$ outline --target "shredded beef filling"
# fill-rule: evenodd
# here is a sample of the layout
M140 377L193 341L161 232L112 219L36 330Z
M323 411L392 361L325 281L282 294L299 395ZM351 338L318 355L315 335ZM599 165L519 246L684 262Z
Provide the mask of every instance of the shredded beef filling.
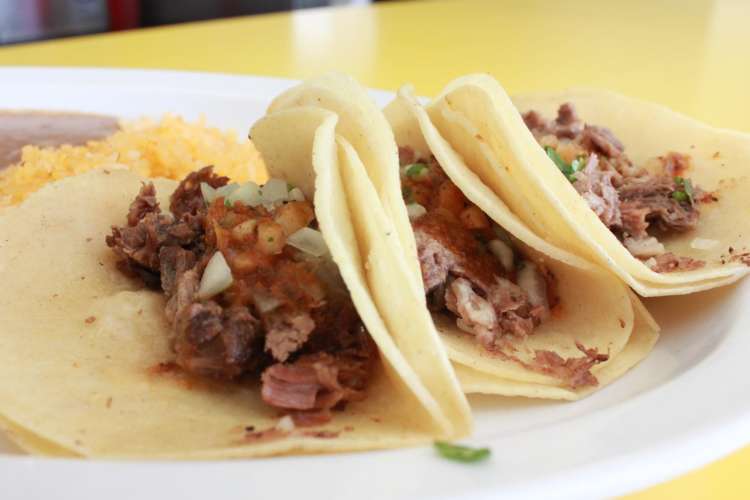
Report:
M315 223L312 205L306 201L289 201L271 206L251 207L238 202L229 207L221 196L208 205L202 196L201 182L215 189L225 186L229 179L214 174L210 166L190 174L171 195L169 212L162 212L153 184L145 184L131 205L125 226L115 227L105 241L117 255L119 268L154 289L161 289L166 297L165 315L172 329L172 344L177 365L188 373L218 379L240 381L250 378L260 379L262 398L267 404L293 414L298 421L317 424L330 420L332 409L340 409L348 402L362 399L377 357L377 350L362 324L335 266L324 258L314 258L286 244L286 238L297 230ZM232 272L233 282L229 288L209 298L199 298L198 293L207 262L217 252L221 252Z
M534 267L534 279L545 287L543 301L536 300L516 282L518 269L531 263L516 262L509 237L489 220L481 210L466 199L461 192L446 176L434 158L415 162L414 153L409 149L401 147L402 182L406 204L419 205L424 213L411 217L424 283L430 308L436 311L446 311L455 316L459 327L477 338L485 347L492 349L503 335L528 336L539 325L549 311L545 276ZM510 254L508 268L491 249L491 244L504 246Z
M584 357L564 359L552 351L538 351L533 362L523 362L508 347L510 338L523 338L531 334L546 319L557 302L555 278L546 269L524 259L514 248L513 240L506 232L489 220L477 206L469 202L445 174L434 158L419 160L411 149L399 148L403 193L413 228L428 306L432 311L452 315L461 330L475 337L483 347L499 356L516 362L529 369L557 377L573 388L598 384L597 378L589 370L596 364L607 360L609 356L581 347Z
M659 238L669 234L690 231L696 227L700 213L699 204L714 197L702 191L681 175L690 168L690 160L688 156L672 152L658 159L658 164L649 169L638 167L626 156L624 146L609 129L584 123L578 116L572 103L565 103L559 107L555 120L548 120L534 110L523 114L524 121L539 142L600 219L623 243L634 256L648 262L656 272L667 272L700 268L704 265L703 261L686 257L676 257L667 253ZM649 259L660 257L656 265Z

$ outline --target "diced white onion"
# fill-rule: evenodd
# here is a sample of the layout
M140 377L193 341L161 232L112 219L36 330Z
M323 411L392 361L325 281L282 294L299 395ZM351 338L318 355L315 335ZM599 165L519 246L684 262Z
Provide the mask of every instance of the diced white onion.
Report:
M526 262L524 266L519 272L517 276L517 284L527 293L530 303L534 306L543 305L547 310L549 307L546 290L546 283L543 277L534 264L530 262Z
M199 299L204 300L212 297L227 289L233 282L233 277L230 269L223 255L220 251L216 251L209 261L202 276L197 295Z
M411 203L406 206L409 219L411 220L415 220L423 215L427 212L424 206L417 203Z
M502 240L496 239L488 242L488 247L495 257L499 260L506 271L510 271L513 269L514 259L514 254L512 248Z
M260 189L258 185L252 182L247 182L242 185L231 193L227 198L228 205L233 205L238 201L245 205L253 207L257 206L262 202Z
M281 305L281 301L271 295L264 292L260 290L258 290L253 293L253 300L256 307L261 314L267 313L275 309Z
M303 227L292 234L287 239L287 243L301 251L312 255L316 257L320 257L325 255L329 252L325 241L322 235L319 231L307 227Z
M216 188L216 197L222 197L226 198L237 189L239 188L239 184L235 183L232 183Z
M666 250L664 246L653 236L640 239L638 239L627 237L623 240L623 244L632 255L638 258L647 258L657 256L663 254Z
M286 181L279 179L269 179L261 188L262 203L267 204L273 204L279 202L283 202L288 200L289 194Z
M287 415L281 418L280 418L275 427L280 431L288 433L294 431L295 427L294 421L291 416Z
M709 250L715 247L720 243L718 240L702 238L694 238L690 244L691 248L698 250Z
M200 187L202 195L206 203L211 204L216 197L216 190L211 186L205 182L201 182Z
M296 188L291 189L288 194L288 197L290 201L305 201L305 197L304 194L300 188L294 187Z

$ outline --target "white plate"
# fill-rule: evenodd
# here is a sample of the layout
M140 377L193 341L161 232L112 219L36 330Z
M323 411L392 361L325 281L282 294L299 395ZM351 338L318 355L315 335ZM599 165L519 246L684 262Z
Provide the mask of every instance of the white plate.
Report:
M291 457L260 460L203 462L114 462L48 459L23 456L0 437L0 499L45 498L87 500L171 497L188 499L253 498L355 499L376 498L496 498L501 495L520 497L555 497L610 496L639 489L707 463L750 441L750 381L747 356L750 351L750 315L741 313L750 301L750 283L692 296L651 300L647 304L665 330L652 356L615 383L581 402L563 403L483 397L471 398L476 412L476 432L469 442L492 447L492 457L487 462L468 466L441 460L431 448L307 457ZM261 114L272 97L295 82L276 79L193 73L84 69L0 68L0 108L31 108L98 112L133 117L174 112L191 119L204 115L209 123L244 133ZM379 91L372 95L384 104L390 95Z

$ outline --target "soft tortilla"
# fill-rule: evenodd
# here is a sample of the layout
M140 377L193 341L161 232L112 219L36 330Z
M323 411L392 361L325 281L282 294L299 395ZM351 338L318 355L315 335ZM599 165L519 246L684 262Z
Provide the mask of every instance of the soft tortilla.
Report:
M421 380L429 394L419 394L424 406L428 408L435 419L443 423L445 434L457 436L467 434L471 428L470 409L448 360L446 352L422 307L404 308L417 294L413 288L400 286L401 280L409 282L408 269L402 263L396 232L383 210L364 170L363 162L346 140L337 136L338 150L334 147L316 150L315 154L333 158L321 163L339 165L341 175L330 169L331 175L318 174L319 192L346 193L346 200L315 204L322 230L332 217L324 217L323 210L341 214L347 204L353 227L345 231L340 225L332 225L328 230L346 241L348 246L359 248L356 257L361 259L356 267L349 268L358 275L349 281L363 287L363 293L371 296L387 327L395 351L390 360L402 359L404 364L414 370L401 372L404 381ZM254 126L251 133L256 146L264 157L270 172L294 172L298 167L300 159L289 153L288 145L279 140L280 132L304 121L305 115L328 112L319 108L299 107L282 110L268 115ZM342 274L346 268L339 263Z
M343 194L334 182L336 165L327 162L336 155L319 155L334 148L335 115L317 113L307 116L302 136L287 135L286 145L300 160L294 170L316 169L316 210L322 230L363 321L380 348L382 362L363 401L351 404L323 427L295 430L291 436L253 441L246 439L246 427L253 426L256 431L272 428L278 422L279 412L261 402L258 386L214 384L175 373L159 373L158 364L171 359L162 295L144 289L115 270L115 257L103 240L112 225L121 224L143 179L125 170L98 170L50 184L0 217L0 264L5 286L0 287L0 418L12 439L30 451L48 454L71 454L92 457L169 457L183 459L242 457L397 447L458 435L424 403L431 396L398 352L361 281L363 272ZM154 181L163 207L176 183L165 180Z
M412 148L419 154L433 154L451 179L462 192L491 218L519 240L519 248L527 259L546 265L556 277L561 304L559 311L545 322L529 338L509 340L517 351L513 355L526 363L531 363L537 350L553 351L564 358L580 356L576 343L608 353L611 359L592 368L602 386L642 360L651 349L658 335L658 327L650 320L645 323L637 318L643 315L640 303L615 276L581 259L550 244L536 235L475 175L461 156L440 134L408 87L401 89L397 98L384 109L399 146ZM595 388L587 387L569 389L561 380L533 371L510 359L503 359L486 351L471 337L460 331L450 316L434 315L465 392L481 392L514 396L575 399L590 393ZM408 259L409 265L419 269L419 261Z
M429 115L440 132L467 161L474 173L503 200L506 205L538 235L554 244L609 268L643 296L686 294L729 284L750 272L748 266L728 260L730 246L737 252L746 251L750 240L750 222L739 215L750 210L750 200L744 194L750 181L744 170L750 155L750 135L714 129L662 107L605 91L575 90L561 93L520 97L512 102L499 84L488 75L471 75L453 81L428 108ZM687 233L672 235L663 241L667 249L677 254L707 260L705 268L687 272L657 273L632 256L605 226L547 156L526 127L515 106L522 110L535 109L551 117L560 103L573 102L584 121L609 127L626 146L626 152L637 164L670 151L684 152L691 156L694 167L687 175L704 189L717 192L719 202L702 206L702 215L697 229ZM690 245L695 238L717 240L721 243L709 250L695 250Z

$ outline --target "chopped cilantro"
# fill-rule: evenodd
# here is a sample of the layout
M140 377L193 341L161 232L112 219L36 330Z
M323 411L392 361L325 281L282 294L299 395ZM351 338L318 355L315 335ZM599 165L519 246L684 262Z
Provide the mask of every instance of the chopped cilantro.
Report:
M287 191L290 192L296 187L291 183L287 182Z
M469 463L477 462L485 459L489 457L491 453L489 448L473 448L440 441L436 441L434 444L440 455L448 459L460 462Z
M576 180L575 172L581 169L583 165L580 158L573 161L573 165L569 165L562 159L554 148L547 146L545 149L547 155L555 164L558 168L566 177L571 182L575 182Z
M672 194L672 198L678 201L679 202L685 202L689 200L688 195L683 191L674 191Z
M414 163L405 167L405 175L411 177L415 177L420 175L428 169L427 165L423 163Z
M695 202L694 195L694 189L691 180L679 176L675 176L674 181L675 185L680 189L675 189L672 193L672 198L680 202L689 202L692 206Z

